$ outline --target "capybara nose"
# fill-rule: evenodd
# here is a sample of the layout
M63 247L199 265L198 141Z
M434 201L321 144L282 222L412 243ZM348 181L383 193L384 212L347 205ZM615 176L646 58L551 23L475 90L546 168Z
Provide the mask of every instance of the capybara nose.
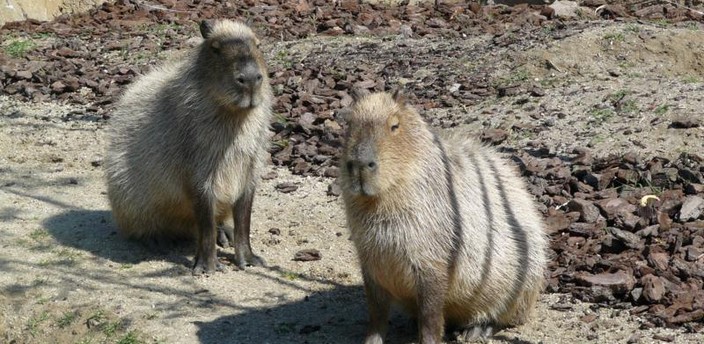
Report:
M259 70L259 67L255 65L247 65L240 73L236 75L235 80L240 87L253 88L259 87L261 85L264 78Z
M351 160L347 160L346 167L349 173L353 173L356 168L360 171L373 172L377 171L378 165L375 161L367 161Z
M258 71L253 71L249 72L245 72L241 73L237 76L236 81L241 87L250 88L255 88L261 85L263 78L262 74Z

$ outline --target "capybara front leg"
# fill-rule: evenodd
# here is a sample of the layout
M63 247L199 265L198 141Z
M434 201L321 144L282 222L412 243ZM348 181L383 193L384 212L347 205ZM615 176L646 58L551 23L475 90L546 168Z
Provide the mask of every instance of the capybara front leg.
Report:
M241 270L248 266L262 266L266 264L263 259L252 252L250 241L251 217L254 194L254 191L247 191L236 201L233 208L234 232L235 263Z
M367 333L364 344L382 344L388 328L388 323L391 300L390 294L375 282L368 274L363 271L364 279L365 293L367 298L369 317L369 324Z
M420 344L438 344L442 342L442 336L444 332L444 306L448 286L447 278L430 273L421 273L418 280L418 323Z
M197 251L195 259L195 263L192 271L194 275L198 275L211 273L216 270L223 271L225 267L217 261L216 239L217 231L215 224L213 201L208 197L202 194L195 203L195 212L198 228L198 238Z

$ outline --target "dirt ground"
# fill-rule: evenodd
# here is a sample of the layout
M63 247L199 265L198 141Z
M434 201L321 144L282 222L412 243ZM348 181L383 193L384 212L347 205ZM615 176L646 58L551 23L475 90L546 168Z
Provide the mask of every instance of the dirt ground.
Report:
M194 251L188 244L169 251L157 251L120 237L110 215L101 163L105 145L105 129L111 123L79 107L56 103L25 103L0 96L0 258L0 341L18 343L360 343L364 336L366 317L361 278L339 198L326 195L331 178L294 176L286 168L269 167L276 176L261 183L254 205L252 240L255 250L267 260L268 266L236 271L231 265L227 272L205 277L192 277L190 271ZM353 38L332 37L307 39L291 43L269 43L263 47L271 64L286 64L276 56L299 57L324 53L315 49L324 45L329 56L340 56L372 42L381 53L410 52L421 46L467 52L466 68L488 61L495 62L494 76L501 81L540 85L546 94L541 97L518 95L482 100L475 104L427 112L432 123L441 128L446 120L463 123L451 129L476 134L488 128L503 128L509 131L506 147L523 147L536 140L557 153L570 153L575 147L588 147L598 156L616 152L633 151L646 156L676 156L683 152L704 154L704 128L674 129L670 124L679 117L701 118L704 38L701 24L672 25L605 22L579 27L567 37L546 42L525 40L520 47L501 48L487 35L452 41L440 38L407 39L399 49L397 37ZM595 307L559 294L543 294L533 319L526 325L500 332L490 343L649 343L654 342L703 343L704 334L686 333L684 329L642 328L640 319L625 309ZM406 316L397 311L392 320L389 343L414 343L415 330ZM323 259L310 262L292 261L295 252L307 248L319 249ZM292 182L299 188L284 194L274 187L283 182ZM225 263L233 257L232 249L218 252ZM421 69L410 78L422 79L425 75ZM521 130L527 123L541 130Z

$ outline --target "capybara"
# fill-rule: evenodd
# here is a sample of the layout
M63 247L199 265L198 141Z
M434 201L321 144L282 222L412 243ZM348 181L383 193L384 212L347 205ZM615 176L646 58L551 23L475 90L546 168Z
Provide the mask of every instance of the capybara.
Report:
M396 301L417 318L420 343L441 343L446 323L460 329L459 336L464 340L487 338L498 329L524 322L537 300L545 279L547 239L539 213L518 172L499 152L474 140L455 135L442 136L432 130L401 92L358 94L346 116L347 128L341 163L341 184L348 225L360 260L369 310L370 324L365 343L382 343L386 332L390 305Z
M258 46L258 39L247 25L238 21L201 21L200 30L204 40L181 58L169 61L138 78L126 91L117 104L111 120L106 163L108 194L114 218L123 234L131 238L153 238L157 237L197 239L197 250L193 270L194 275L223 269L216 256L217 228L232 214L235 228L230 233L230 243L235 249L235 264L240 267L263 264L263 260L252 252L250 242L250 223L253 199L262 168L266 162L273 93L269 82L266 65Z

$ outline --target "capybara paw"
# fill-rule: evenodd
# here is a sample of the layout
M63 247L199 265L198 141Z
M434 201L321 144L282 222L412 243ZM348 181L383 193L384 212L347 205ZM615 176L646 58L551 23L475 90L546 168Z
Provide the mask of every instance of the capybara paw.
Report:
M215 272L225 272L225 266L216 259L214 262L210 263L204 262L206 261L202 259L198 259L195 264L192 270L192 273L194 276L209 275Z
M232 247L234 242L233 243L232 228L228 228L224 226L218 226L217 233L217 245L223 248Z
M235 264L239 269L243 269L247 266L266 266L264 259L254 254L251 253L247 255L237 255L236 259Z
M460 343L482 342L486 342L496 331L494 327L490 325L475 325L463 329L458 332L457 335L456 341Z
M365 339L364 344L383 344L383 339L381 335L377 333L376 333L368 335Z

